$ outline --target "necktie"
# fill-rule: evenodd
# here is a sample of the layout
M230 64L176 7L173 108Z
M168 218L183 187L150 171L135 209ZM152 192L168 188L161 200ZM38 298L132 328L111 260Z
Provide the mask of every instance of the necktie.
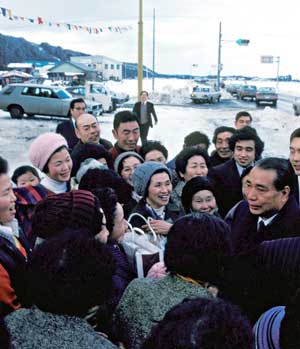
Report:
M260 233L264 232L265 230L266 225L265 225L264 221L261 220L259 223L258 227L257 232Z

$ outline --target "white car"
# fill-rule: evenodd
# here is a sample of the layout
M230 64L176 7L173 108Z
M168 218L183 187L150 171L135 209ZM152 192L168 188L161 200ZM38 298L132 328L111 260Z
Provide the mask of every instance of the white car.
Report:
M220 102L221 96L221 92L214 89L213 87L204 85L205 86L195 86L191 95L191 98L194 103L201 103L206 102L211 103Z

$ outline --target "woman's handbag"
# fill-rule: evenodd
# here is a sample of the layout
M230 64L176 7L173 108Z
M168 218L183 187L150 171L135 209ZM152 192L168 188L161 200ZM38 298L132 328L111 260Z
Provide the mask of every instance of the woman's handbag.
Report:
M158 262L163 261L163 248L159 244L159 239L147 220L144 217L137 213L135 213L129 216L128 223L129 232L125 233L122 243L129 262L135 271L136 271L139 278L145 277L152 265ZM149 227L150 233L146 233L141 229L136 227L132 227L130 223L131 218L135 215L137 215L142 218Z

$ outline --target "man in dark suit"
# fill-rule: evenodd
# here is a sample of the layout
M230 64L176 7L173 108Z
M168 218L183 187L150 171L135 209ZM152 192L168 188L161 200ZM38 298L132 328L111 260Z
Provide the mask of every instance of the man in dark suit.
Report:
M227 215L226 220L231 227L231 236L230 236L235 254L240 254L249 251L262 242L266 240L271 240L288 237L300 236L300 213L299 206L291 193L293 186L293 174L287 160L278 158L267 158L259 161L246 177L243 186L243 192L246 199L242 201Z
M297 128L297 129L293 131L290 137L290 151L289 160L294 172L294 186L293 195L294 195L297 202L299 203L300 199L299 195L300 189L299 191L300 185L300 128Z
M264 144L258 136L256 132L253 128L247 126L236 131L229 140L229 147L233 154L233 158L222 164L214 167L209 170L208 177L210 177L214 185L219 212L222 217L225 217L228 211L238 202L243 199L241 177L243 173L249 166L253 166L255 160L259 159L264 148Z
M158 121L156 113L154 107L153 103L149 102L148 99L148 92L146 91L141 91L140 95L141 97L141 101L136 103L132 111L136 113L138 121L140 128L140 134L142 145L147 141L148 131L149 133L149 127L153 127L152 114L156 125Z
M70 116L70 120L62 122L57 125L56 132L60 134L67 140L70 150L72 150L78 142L79 139L77 137L75 131L75 123L77 119L81 114L85 113L86 108L86 104L83 98L76 98L78 99L73 99L70 104L70 110L69 112Z

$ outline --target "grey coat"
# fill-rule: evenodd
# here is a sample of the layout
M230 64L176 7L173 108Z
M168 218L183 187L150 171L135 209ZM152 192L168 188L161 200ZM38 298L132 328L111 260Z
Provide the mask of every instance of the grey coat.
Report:
M153 326L157 324L172 307L180 303L186 298L196 298L200 297L211 298L211 294L204 287L187 282L176 276L169 275L161 279L154 279L148 278L140 279L136 279L131 282L125 291L117 308L115 313L114 322L120 341L124 343L128 349L136 349L140 348L150 332Z
M117 347L112 343L99 334L95 332L91 326L83 319L77 317L62 315L58 315L41 311L36 306L29 309L20 309L5 317L5 322L11 336L11 349L71 349L116 349Z

